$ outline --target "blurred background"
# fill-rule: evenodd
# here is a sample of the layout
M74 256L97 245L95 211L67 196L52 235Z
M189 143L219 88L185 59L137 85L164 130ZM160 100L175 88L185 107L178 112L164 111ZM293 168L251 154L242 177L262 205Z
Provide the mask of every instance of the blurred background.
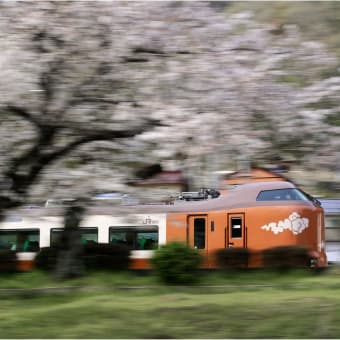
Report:
M148 200L165 200L179 191L211 187L221 190L227 189L235 175L242 183L256 177L278 176L292 181L314 196L339 199L340 147L340 103L339 99L340 5L336 2L246 2L148 2L8 2L0 2L1 77L0 90L0 132L1 140L0 161L1 211L22 205L43 205L47 201L109 193L117 193Z

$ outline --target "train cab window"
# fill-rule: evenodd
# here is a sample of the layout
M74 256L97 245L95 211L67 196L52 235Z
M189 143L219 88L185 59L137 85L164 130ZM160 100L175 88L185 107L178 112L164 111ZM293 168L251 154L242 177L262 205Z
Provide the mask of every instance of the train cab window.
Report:
M91 242L94 243L98 243L98 228L96 227L83 227L79 228L81 236L81 242L84 244ZM61 236L64 229L62 228L55 228L51 229L51 245L56 245L59 241Z
M0 249L8 249L20 252L36 252L40 250L39 243L39 230L0 230Z
M194 223L194 247L197 249L204 249L205 247L205 219L203 218L195 218Z
M110 243L115 244L121 244L126 245L132 250L150 250L158 248L158 226L153 226L137 227L130 226L126 227L122 226L109 227L109 237Z
M299 190L294 188L291 188L287 189L265 190L259 193L256 199L258 201L274 201L293 200L299 200L308 201L308 198Z

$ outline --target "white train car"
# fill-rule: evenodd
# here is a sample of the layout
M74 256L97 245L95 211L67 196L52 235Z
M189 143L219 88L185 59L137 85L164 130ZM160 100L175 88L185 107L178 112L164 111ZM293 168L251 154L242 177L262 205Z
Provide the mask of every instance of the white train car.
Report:
M100 209L92 208L82 221L80 226L82 242L109 243L125 244L129 246L131 250L131 267L136 269L149 267L149 260L152 255L152 249L166 243L166 214L129 214L125 216L113 216L109 208L105 209ZM40 248L49 247L57 241L63 228L63 216L50 209L41 208L43 209L25 210L19 211L19 214L11 215L0 224L0 249L8 249L15 250L19 261L19 270L31 270L34 266L34 259Z

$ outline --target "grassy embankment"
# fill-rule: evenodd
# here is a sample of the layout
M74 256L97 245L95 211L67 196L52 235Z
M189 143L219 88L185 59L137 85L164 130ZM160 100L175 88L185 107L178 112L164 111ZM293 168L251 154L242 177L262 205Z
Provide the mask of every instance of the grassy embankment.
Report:
M0 288L28 288L73 286L82 288L64 292L56 291L42 293L22 291L1 290L0 317L1 338L340 338L340 272L337 268L319 275L302 272L287 273L279 275L266 272L258 272L231 274L205 274L197 287L172 287L161 285L153 275L144 276L132 274L110 274L96 273L81 279L58 284L45 275L35 272L2 277ZM126 289L122 286L139 287L141 289Z

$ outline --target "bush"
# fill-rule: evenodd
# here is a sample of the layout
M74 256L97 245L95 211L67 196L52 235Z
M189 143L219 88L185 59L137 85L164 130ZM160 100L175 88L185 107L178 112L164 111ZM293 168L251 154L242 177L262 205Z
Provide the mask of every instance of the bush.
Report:
M190 284L195 283L198 279L198 269L202 262L202 255L195 249L193 249L182 243L176 242L172 242L161 247L160 249L156 250L152 259L152 264L157 276L164 282L168 284Z
M248 266L248 262L250 253L248 249L246 248L224 248L222 249L218 249L215 254L218 267L222 268L223 269L240 269L247 268Z
M45 271L51 271L55 269L57 261L58 249L55 247L44 247L46 248L41 248L35 258L35 267L38 269Z
M111 244L107 244L87 243L84 247L84 264L87 269L113 270L127 270L129 266L129 261L130 251L128 247L123 245Z
M89 243L88 243L83 246L83 251L81 257L84 263L86 269L115 270L124 270L128 268L130 251L126 246L120 245ZM42 248L35 258L35 262L36 268L46 271L50 271L56 269L57 257L61 247L52 247L48 248Z
M12 272L16 271L17 267L17 259L15 251L14 251L7 249L1 249L0 252L0 271L3 272Z
M304 247L298 246L281 246L267 249L263 251L263 260L264 266L281 270L305 267L309 266L310 258L308 254L308 250Z

